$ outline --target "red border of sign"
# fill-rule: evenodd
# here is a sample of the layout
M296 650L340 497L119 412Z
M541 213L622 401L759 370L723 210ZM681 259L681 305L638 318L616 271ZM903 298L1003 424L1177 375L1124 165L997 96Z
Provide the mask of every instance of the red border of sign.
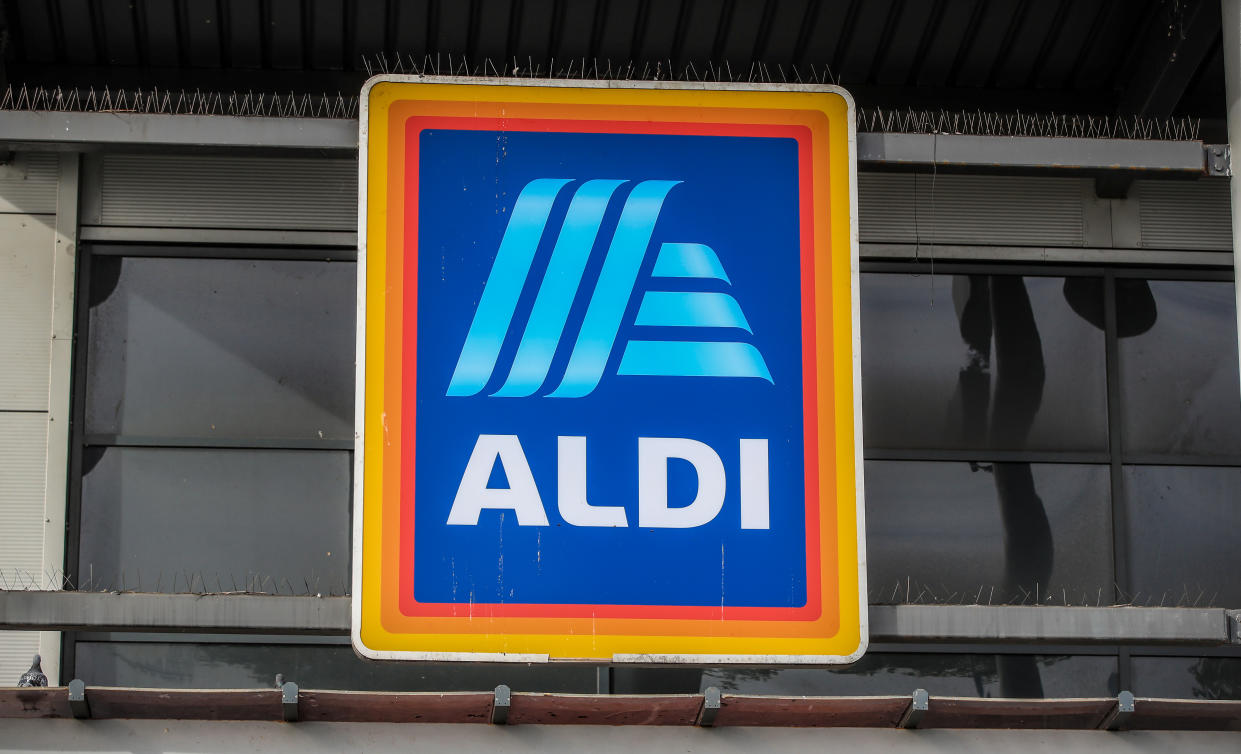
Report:
M404 348L401 391L408 416L402 427L402 472L400 546L399 610L408 617L660 618L671 619L738 620L815 620L822 614L820 528L818 503L817 360L815 349L815 317L812 158L809 128L795 125L659 122L640 123L587 120L428 116L410 116L405 123L406 184L404 214L406 247L400 251L406 259L417 260L419 132L428 127L469 130L581 133L615 133L794 138L798 143L800 252L801 258L803 399L807 605L794 608L714 606L497 603L424 603L414 599L414 528L416 497L413 451L416 435L417 347ZM417 263L404 265L403 331L411 340L417 334Z

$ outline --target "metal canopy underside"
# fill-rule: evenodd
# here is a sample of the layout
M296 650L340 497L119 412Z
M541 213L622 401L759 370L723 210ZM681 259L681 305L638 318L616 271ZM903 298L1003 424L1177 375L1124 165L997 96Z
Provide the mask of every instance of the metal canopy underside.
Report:
M670 63L675 71L712 61L741 79L756 61L795 80L794 70L827 69L866 106L956 108L1222 118L1224 101L1219 4L1212 0L612 0L188 0L177 2L136 2L101 0L12 0L3 5L5 82L55 87L136 87L350 93L358 89L370 66L390 67L398 55L420 61L436 54L447 71L448 59L513 65L564 68L571 58L643 64Z

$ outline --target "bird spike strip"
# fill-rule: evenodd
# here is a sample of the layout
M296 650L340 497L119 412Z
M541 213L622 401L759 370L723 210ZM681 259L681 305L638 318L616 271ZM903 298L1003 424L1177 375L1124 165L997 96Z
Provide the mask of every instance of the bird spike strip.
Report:
M1129 592L1117 584L1026 583L1014 584L979 582L973 585L923 581L910 576L890 582L869 584L868 603L874 605L900 605L905 604L954 605L1106 606L1201 608L1229 606L1214 586L1185 583L1179 588L1156 593L1143 591ZM0 591L72 591L112 593L160 593L282 595L327 597L347 595L351 592L345 580L312 573L304 577L279 576L254 572L208 571L170 568L141 570L127 569L98 575L88 566L77 580L57 568L39 572L23 569L0 567Z
M424 55L420 60L412 56L379 54L361 59L366 76L385 74L575 80L833 84L841 83L828 66L767 65L758 61L736 69L726 61L674 65L672 61L622 62L596 58L497 61L487 58L476 60L453 54ZM0 99L0 111L53 111L294 118L352 119L358 117L358 96L294 93L142 89L74 89L21 86L8 86ZM865 132L1165 140L1198 140L1201 120L1190 118L1146 118L1135 116L907 109L858 108L858 129Z

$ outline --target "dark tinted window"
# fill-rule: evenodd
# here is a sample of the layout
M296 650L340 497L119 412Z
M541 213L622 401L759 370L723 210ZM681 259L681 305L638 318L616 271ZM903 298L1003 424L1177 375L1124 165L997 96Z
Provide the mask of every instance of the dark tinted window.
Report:
M92 258L90 331L86 411L88 433L170 437L243 438L352 439L355 320L355 263L336 262L118 257L97 255Z
M1112 567L1108 467L1076 464L867 461L865 465L868 586L871 602L1046 603L1092 604L1112 598Z
M350 647L313 644L259 644L80 641L76 643L75 675L89 686L176 688L272 688L277 672L306 689L383 690L400 691L490 691L503 682L516 691L595 693L597 672L593 666L527 666L523 665L379 663L358 658Z
M1137 696L1201 699L1241 699L1241 658L1229 657L1133 657L1133 691Z
M870 652L854 665L836 669L714 668L704 671L702 687L717 686L727 693L781 695L846 696L869 695L907 695L923 687L933 695L1024 698L1061 697L1100 697L1117 694L1117 659L1110 656L1077 656L885 653Z
M1149 604L1241 607L1241 550L1238 546L1238 537L1241 532L1241 468L1201 467L1128 466L1123 469L1133 590L1146 594Z
M1106 450L1107 444L1105 357L1102 323L1102 283L1094 278L1023 277L1008 275L918 275L877 273L862 275L861 328L865 438L868 447L881 448Z
M1241 390L1238 377L1237 325L1233 283L1227 282L1117 280L1117 290L1120 368L1120 381L1124 423L1125 451L1154 453L1241 454Z
M86 453L92 465L82 479L80 581L84 589L130 589L144 591L248 591L344 594L349 582L349 536L350 454L334 451L114 448Z

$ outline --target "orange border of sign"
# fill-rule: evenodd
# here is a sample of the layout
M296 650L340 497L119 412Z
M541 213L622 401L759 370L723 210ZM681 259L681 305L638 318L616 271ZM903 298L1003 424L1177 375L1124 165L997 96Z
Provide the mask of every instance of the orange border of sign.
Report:
M377 659L470 660L594 660L662 662L833 663L854 661L867 644L858 363L856 189L852 100L837 87L781 86L774 90L738 85L647 84L620 88L601 82L445 79L389 76L371 79L361 93L357 423L355 484L353 642L358 653ZM476 610L415 610L400 598L409 541L402 542L402 515L408 517L413 480L401 478L402 468L413 469L413 404L402 404L402 388L412 376L417 333L407 312L416 307L416 281L407 239L416 238L416 200L417 180L407 180L406 136L410 121L474 120L491 128L569 130L616 131L793 130L801 134L803 177L803 222L803 352L816 354L806 370L808 384L807 449L808 504L817 485L817 531L808 530L808 557L819 551L819 569L807 583L818 588L805 609L764 611L740 608L642 610L642 606L605 606L560 610L531 606L481 606Z

